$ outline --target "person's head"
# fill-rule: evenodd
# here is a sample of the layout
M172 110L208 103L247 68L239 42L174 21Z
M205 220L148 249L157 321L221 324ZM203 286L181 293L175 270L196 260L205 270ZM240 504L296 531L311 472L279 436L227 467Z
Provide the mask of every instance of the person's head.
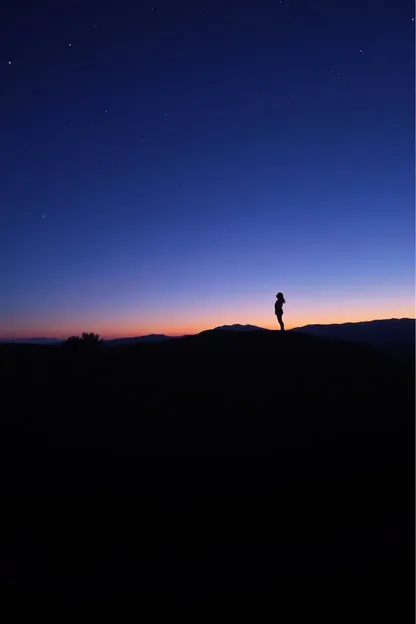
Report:
M277 292L276 298L279 299L284 299L283 294L284 293L279 292L278 294Z

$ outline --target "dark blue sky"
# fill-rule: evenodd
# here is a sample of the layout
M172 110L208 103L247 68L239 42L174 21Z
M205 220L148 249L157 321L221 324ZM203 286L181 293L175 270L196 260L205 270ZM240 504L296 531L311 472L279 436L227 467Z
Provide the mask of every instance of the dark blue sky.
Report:
M414 315L414 4L411 0L381 1L285 0L281 2L153 2L60 2L12 3L0 12L1 135L0 240L1 273L0 278L0 336L57 335L96 331L107 337L155 332L182 333L236 321L274 327L274 294L281 289L286 296L285 318L287 327L314 322L338 322Z

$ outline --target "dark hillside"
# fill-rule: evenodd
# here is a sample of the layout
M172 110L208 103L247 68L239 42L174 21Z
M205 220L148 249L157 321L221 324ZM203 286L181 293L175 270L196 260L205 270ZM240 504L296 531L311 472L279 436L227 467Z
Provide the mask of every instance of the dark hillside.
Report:
M172 341L76 351L31 345L1 345L0 352L3 403L1 448L4 467L2 489L7 528L3 535L1 578L5 593L28 597L33 591L64 594L72 599L100 597L101 605L122 596L140 599L141 605L231 603L235 613L251 604L270 609L278 600L281 611L295 613L305 599L309 609L331 612L331 602L372 614L393 609L403 622L413 607L413 454L414 380L411 370L405 370L367 346L294 333L213 331Z

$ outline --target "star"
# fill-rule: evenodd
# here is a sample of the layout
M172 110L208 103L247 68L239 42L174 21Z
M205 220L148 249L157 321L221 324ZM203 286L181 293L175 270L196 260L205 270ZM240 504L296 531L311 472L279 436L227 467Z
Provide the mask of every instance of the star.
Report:
M69 43L68 46L71 47L72 47L72 43Z
M8 61L8 65L11 65L13 63L10 61Z

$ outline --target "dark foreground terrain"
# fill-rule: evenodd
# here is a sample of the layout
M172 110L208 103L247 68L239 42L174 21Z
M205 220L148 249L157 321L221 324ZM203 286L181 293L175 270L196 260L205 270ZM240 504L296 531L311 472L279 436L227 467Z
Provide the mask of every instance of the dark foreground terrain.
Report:
M177 607L193 609L195 618L214 606L217 617L239 618L250 610L258 620L267 612L280 621L322 620L375 621L381 617L400 622L414 622L414 372L411 365L391 360L369 347L292 332L259 332L211 332L168 342L86 350L72 350L31 345L0 345L1 394L2 519L0 583L3 598L51 604L59 598L61 607L90 602L98 611L117 601L118 606L135 604L133 614L165 610L173 617Z

